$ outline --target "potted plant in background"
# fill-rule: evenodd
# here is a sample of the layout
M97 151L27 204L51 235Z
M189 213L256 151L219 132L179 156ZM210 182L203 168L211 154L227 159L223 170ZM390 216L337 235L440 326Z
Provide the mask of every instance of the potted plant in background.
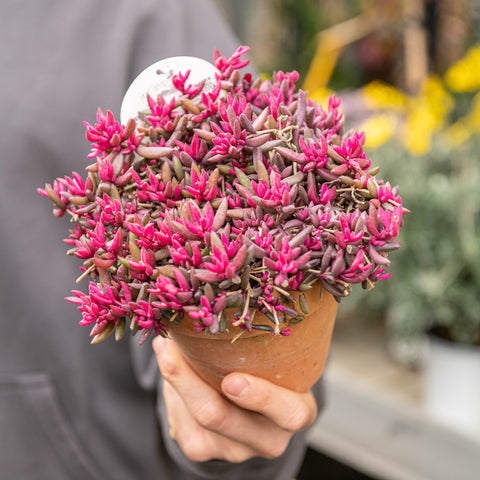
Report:
M152 333L171 336L194 369L216 388L229 370L248 371L299 391L307 391L322 373L328 349L338 301L350 293L352 285L358 283L369 290L380 279L387 278L388 253L400 246L396 240L405 211L397 189L377 177L378 170L363 152L364 134L354 131L342 133L343 121L337 98L330 97L327 111L296 89L297 73L275 72L272 80L255 79L238 71L249 62L241 57L249 50L242 46L228 59L215 52L216 79L211 86L189 83L190 71L176 72L171 79L176 94L168 100L161 95L147 97L148 108L122 124L99 109L96 125L85 124L92 147L86 178L74 172L71 177L59 178L38 191L53 202L55 216L69 215L73 225L66 243L72 246L68 253L83 260L81 279L90 275L88 293L75 290L69 299L82 313L81 325L91 325L92 344L100 342L114 332L118 341L129 328L142 344ZM206 363L209 348L213 348L213 366ZM227 351L236 356L228 361Z
M480 65L480 50L477 46L448 70L444 78L431 78L427 80L419 97L409 99L399 91L392 92L384 86L373 97L395 100L395 110L388 103L363 125L367 132L374 132L367 125L379 125L377 118L383 118L383 133L394 121L394 128L388 131L400 133L373 150L383 159L382 171L394 181L402 184L402 196L414 213L409 218L408 227L400 235L404 245L392 266L392 280L380 286L381 292L373 298L358 298L365 312L371 309L382 313L387 322L390 349L396 359L404 363L421 368L423 377L425 409L436 419L461 431L480 437L480 275L480 166L478 133L480 129L480 83L476 74ZM366 89L369 96L377 87L370 85ZM375 133L368 138L387 138Z

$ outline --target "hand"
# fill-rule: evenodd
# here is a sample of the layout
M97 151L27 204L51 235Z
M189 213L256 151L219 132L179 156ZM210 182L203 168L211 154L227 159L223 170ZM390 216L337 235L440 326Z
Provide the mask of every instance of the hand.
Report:
M154 340L153 345L164 381L163 393L165 401L171 437L175 439L187 457L192 461L199 462L215 459L221 459L234 463L243 461L255 456L274 458L280 456L285 450L294 433L310 426L315 420L317 413L317 405L311 392L301 394L275 385L268 381L251 375L240 373L229 374L222 382L222 389L229 402L197 375L186 362L173 341L158 337Z

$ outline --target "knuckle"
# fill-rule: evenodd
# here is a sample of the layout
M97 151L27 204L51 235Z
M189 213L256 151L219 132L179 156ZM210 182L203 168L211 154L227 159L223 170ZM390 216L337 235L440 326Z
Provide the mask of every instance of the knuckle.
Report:
M311 424L313 420L313 416L311 410L305 405L303 404L298 406L298 407L291 411L287 419L284 427L287 431L292 432L296 432L306 428Z
M188 459L193 462L201 462L205 461L209 459L205 452L203 448L198 442L192 441L188 439L185 439L178 441L180 447L183 452Z
M193 414L196 421L204 428L208 430L217 432L223 430L228 420L226 413L221 407L212 402L207 402L198 407Z
M286 439L280 439L276 441L271 443L265 450L262 455L265 459L274 459L280 457L286 450L288 446L289 442L290 436Z
M225 456L225 460L229 462L230 463L241 463L247 460L252 457L252 454L245 452L238 448L229 448L231 449L226 449L224 452Z
M260 391L257 395L256 402L256 410L257 410L262 413L266 411L271 403L271 394L270 390L266 390L261 392Z
M169 358L165 357L159 362L159 366L162 377L167 381L171 381L178 376L179 372L179 368L177 364Z

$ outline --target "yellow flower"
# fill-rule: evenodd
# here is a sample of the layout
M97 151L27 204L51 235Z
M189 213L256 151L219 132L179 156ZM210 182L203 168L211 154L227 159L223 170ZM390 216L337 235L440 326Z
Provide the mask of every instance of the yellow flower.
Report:
M451 66L447 71L445 75L445 81L447 85L452 91L461 92L467 92L476 90L480 88L480 45L477 45L469 50L463 58Z
M365 148L375 149L384 144L393 137L398 121L395 115L387 113L379 113L371 116L359 126L359 130L363 130L365 133Z
M328 109L328 101L329 97L333 95L334 91L327 88L321 87L323 88L317 88L307 95L311 99L316 103L321 105L324 109Z
M450 126L445 132L445 136L447 140L452 146L457 147L467 141L473 134L480 133L480 93L477 93L474 98L472 108L469 113Z
M392 86L380 81L373 81L366 85L362 90L362 96L367 106L368 107L375 110L382 110L384 109L396 111L400 111L404 109L406 104L406 97L404 93Z
M430 148L433 134L438 131L444 126L448 113L453 106L453 102L452 98L444 88L442 82L438 77L432 76L426 80L418 97L409 99L409 114L404 126L403 136L403 140L408 151L416 155L421 155L427 152Z
M421 101L425 101L435 118L435 124L439 126L443 125L447 115L454 105L453 99L443 86L441 79L436 76L430 76L425 82L422 88Z
M403 131L403 141L407 150L411 153L417 155L421 155L427 152L431 146L431 139L434 129L435 119L431 111L423 106L413 111L405 123Z
M480 93L477 93L474 98L472 108L467 117L468 125L471 130L475 132L480 132Z
M445 138L449 144L453 147L458 147L469 139L472 135L472 131L468 127L468 126L463 118L453 124L445 130Z

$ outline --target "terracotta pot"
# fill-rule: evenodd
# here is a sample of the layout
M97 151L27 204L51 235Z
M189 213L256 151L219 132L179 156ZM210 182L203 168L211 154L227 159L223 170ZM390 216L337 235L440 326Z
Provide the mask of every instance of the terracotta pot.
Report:
M170 325L170 335L192 368L207 382L219 391L222 379L230 372L246 372L269 380L284 387L300 392L307 392L322 374L328 354L338 304L332 296L317 284L312 290L305 292L309 307L309 313L302 322L287 325L292 329L291 336L275 336L268 333L255 330L251 333L246 332L232 344L232 339L242 330L231 326L234 311L227 311L227 319L228 331L214 335L193 332L193 319L186 317L178 325ZM254 323L259 324L271 324L270 320L257 312ZM298 300L298 292L292 292L293 296Z

